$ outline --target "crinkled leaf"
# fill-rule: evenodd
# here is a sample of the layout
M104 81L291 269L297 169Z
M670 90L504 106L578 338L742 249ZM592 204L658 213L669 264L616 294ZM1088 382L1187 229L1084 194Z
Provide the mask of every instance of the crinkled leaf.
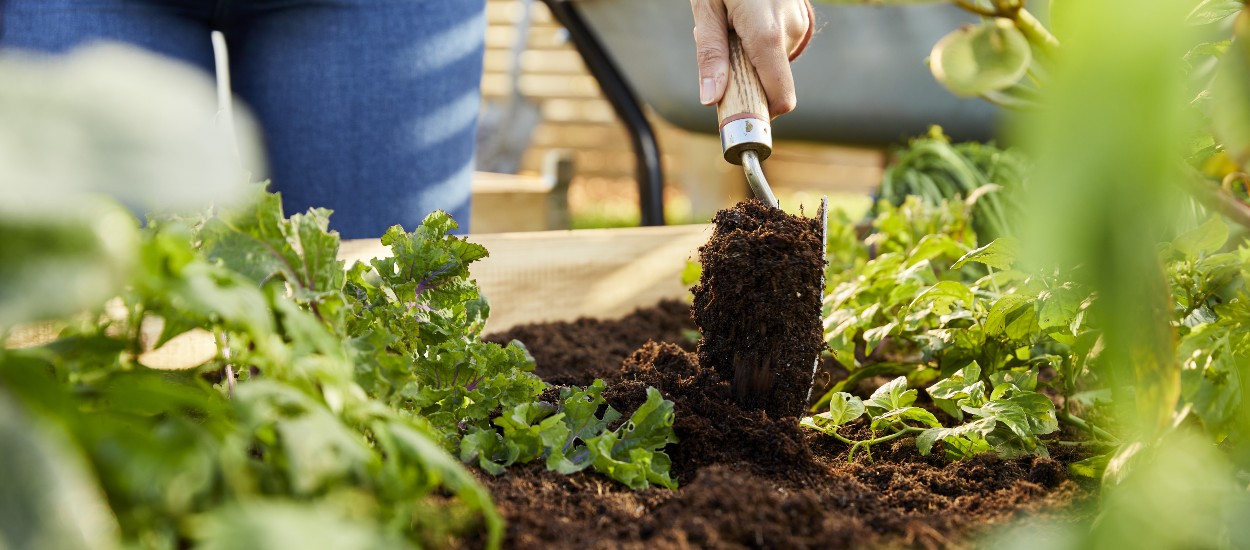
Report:
M342 290L345 274L342 261L338 260L339 238L337 232L328 231L329 210L312 208L306 213L284 218L280 195L262 193L248 208L224 214L205 223L199 234L204 252L210 259L222 261L229 267L259 284L278 277L289 284L297 299L306 302L314 302L333 297Z
M635 489L645 488L652 483L674 490L678 484L668 475L672 460L661 450L669 443L676 443L677 439L672 429L673 419L673 402L663 399L658 390L648 387L646 402L639 407L623 425L616 430L590 439L587 444L594 454L593 464L596 471Z

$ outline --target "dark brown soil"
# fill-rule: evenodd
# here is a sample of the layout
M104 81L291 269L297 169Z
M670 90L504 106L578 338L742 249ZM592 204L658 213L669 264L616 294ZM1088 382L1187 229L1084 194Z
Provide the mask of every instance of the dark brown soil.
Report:
M636 351L609 380L605 398L617 409L628 412L642 402L646 386L654 386L675 403L675 431L681 443L667 447L680 490L651 489L634 492L590 472L566 476L546 471L540 463L517 467L496 478L482 475L509 524L506 545L511 548L876 548L880 547L959 548L970 545L970 538L1015 518L1076 517L1070 506L1093 495L1093 489L1068 479L1063 459L1033 458L1002 460L989 455L949 465L935 455L922 458L909 438L874 447L872 461L861 455L848 463L846 446L830 438L800 428L791 419L773 420L760 411L742 410L729 399L729 386L715 371L699 367L696 355L673 345L650 343Z
M703 336L698 347L699 364L712 368L731 384L733 399L746 409L764 409L774 418L796 417L802 414L812 386L815 362L824 346L821 315L821 297L824 263L820 218L795 217L753 199L718 212L713 219L714 233L700 251L702 272L699 284L692 289L694 319Z
M674 430L680 442L667 448L679 488L633 491L589 471L567 476L545 470L541 462L512 467L498 478L479 473L509 524L505 547L526 549L577 548L683 549L693 548L965 548L987 530L1015 519L1078 518L1097 488L1068 479L1066 465L1080 456L1004 460L988 455L949 465L936 454L920 457L913 439L905 438L874 446L870 457L861 450L850 463L846 444L797 424L812 380L812 362L820 349L818 280L821 260L795 250L794 235L806 240L814 222L795 217L760 225L762 205L746 203L717 215L717 224L733 228L731 241L749 235L759 243L718 241L715 234L703 255L704 273L749 273L738 282L705 279L695 293L695 313L720 312L698 318L705 331L714 326L738 339L700 344L697 355L685 347L646 339L686 342L691 310L674 302L637 312L620 321L587 320L524 326L491 337L495 342L516 338L526 343L536 360L538 373L550 382L584 386L601 377L609 383L604 396L611 406L627 414L645 400L646 387L655 387L674 404ZM752 351L737 360L762 360L764 350L787 359L768 364L775 378L773 389L794 402L781 408L738 405L729 381L736 371L712 359L732 357L735 345ZM788 307L813 307L817 343L812 344L808 317L780 315ZM830 364L819 381L823 386L846 372ZM844 426L844 436L863 439L867 426ZM730 315L735 312L767 312L767 319L756 316Z
M649 308L641 308L618 320L605 320L582 318L572 322L556 322L516 326L506 331L486 335L483 340L504 344L515 339L526 345L536 363L535 373L549 384L564 385L585 385L587 379L614 375L620 368L622 361L649 340L677 343L687 349L694 349L695 341L687 335L697 336L689 304L676 300L667 300Z

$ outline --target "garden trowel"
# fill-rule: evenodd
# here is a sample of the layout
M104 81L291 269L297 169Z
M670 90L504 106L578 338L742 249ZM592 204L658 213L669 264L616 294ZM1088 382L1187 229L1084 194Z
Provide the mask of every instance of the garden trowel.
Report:
M723 97L717 108L721 142L725 160L733 164L743 166L747 181L757 199L775 208L779 205L764 175L761 164L772 152L771 118L765 93L755 69L743 52L739 37L732 30L729 34L729 81ZM733 377L734 395L748 394L757 396L768 391L767 372ZM827 197L822 197L820 209L817 213L820 223L821 253L824 258L827 244ZM823 296L824 284L824 271L822 267L819 288L814 290ZM819 363L819 353L813 359L813 375Z

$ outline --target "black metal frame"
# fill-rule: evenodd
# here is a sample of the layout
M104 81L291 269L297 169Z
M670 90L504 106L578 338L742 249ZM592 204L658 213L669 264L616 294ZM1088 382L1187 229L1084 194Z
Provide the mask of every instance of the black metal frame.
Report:
M660 152L655 133L643 110L642 105L613 61L571 0L543 0L556 19L568 32L570 38L592 75L597 81L617 115L626 126L636 158L636 175L639 185L641 224L645 226L664 225L663 175Z

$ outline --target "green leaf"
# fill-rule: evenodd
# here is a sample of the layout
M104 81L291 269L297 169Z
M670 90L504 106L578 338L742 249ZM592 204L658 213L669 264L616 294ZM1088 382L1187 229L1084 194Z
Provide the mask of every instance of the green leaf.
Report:
M224 214L205 223L198 236L203 242L202 249L209 259L217 260L259 284L278 277L289 284L296 298L304 302L315 302L341 291L345 278L343 264L337 257L339 246L338 234L328 230L329 210L312 208L306 213L284 218L280 195L261 193L249 208Z
M1213 23L1225 20L1241 12L1244 7L1243 3L1238 0L1202 0L1190 13L1186 19L1186 23L1197 25Z
M1239 165L1245 166L1246 160L1250 160L1250 98L1246 98L1245 90L1250 86L1250 45L1246 40L1245 31L1241 31L1229 48L1220 59L1215 71L1215 79L1211 85L1211 123L1215 132L1215 137Z
M1045 332L1054 329L1063 329L1068 330L1081 311L1083 302L1090 297L1087 293L1078 291L1072 284L1068 283L1042 292L1037 299L1038 308L1037 319L1038 327Z
M1029 438L1054 432L1059 428L1053 403L1044 395L1031 392L1021 392L1009 398L989 401L980 407L963 407L966 411L983 418L991 418L1004 425L1020 438Z
M950 376L935 383L926 389L928 394L935 399L957 400L970 396L968 388L980 381L981 367L974 361L965 367L961 368Z
M931 451L934 444L938 441L946 441L955 454L952 458L966 458L976 453L991 450L990 446L984 441L986 436L994 430L996 423L995 418L984 418L951 428L934 427L924 431L917 438L917 447L922 455L927 456Z
M1008 385L1027 392L1031 392L1036 390L1038 371L1037 369L1027 369L1022 372L1010 370L997 371L989 376L990 384L994 389Z
M616 430L587 440L587 447L593 451L593 469L634 489L646 488L652 483L674 490L678 486L670 475L671 459L660 450L669 443L676 443L677 439L672 430L673 418L673 402L663 399L657 389L647 388L647 402L638 408L624 424Z
M844 425L858 418L864 414L865 408L863 401L858 397L845 392L835 392L831 398L828 412L815 416L817 425L829 425L836 427Z
M885 412L910 406L916 401L917 391L909 388L906 376L899 376L878 388L864 404L869 409L881 414Z
M1019 255L1020 245L1018 240L1012 237L1002 237L986 245L968 252L952 265L952 270L959 269L969 262L977 262L997 269L1006 270L1011 269Z
M22 413L6 391L0 387L0 449L0 471L5 472L5 482L0 484L0 548L24 548L107 549L117 547L119 532L117 522L107 504L86 460L60 427L53 423L41 422Z
M863 336L870 354L871 354L884 339L894 333L898 327L898 322L894 321L882 326L866 330Z
M942 281L925 290L912 301L908 307L913 308L922 303L931 303L935 313L942 315L951 313L956 305L960 305L966 308L971 309L973 302L973 293L965 284L955 281Z
M132 275L137 259L138 223L130 213L105 199L92 203L68 206L55 217L32 217L4 213L0 217L0 330L22 323L47 320L91 309L100 309L106 300L119 294Z
M242 422L253 430L272 430L277 438L269 452L280 454L287 465L288 480L295 495L310 495L351 475L364 475L373 458L362 436L350 430L322 404L293 388L267 380L256 380L238 387L235 395Z
M262 548L289 545L302 548L334 548L348 550L404 549L410 547L400 539L384 535L380 525L362 523L347 510L338 509L330 503L313 504L273 499L246 501L225 506L197 519L192 528L198 548L206 550L229 550L241 548Z
M942 257L956 257L962 254L964 249L959 246L949 235L938 233L925 235L910 252L904 265L909 268L920 263Z
M922 408L912 406L908 406L888 411L874 418L872 424L873 429L878 429L882 426L890 425L906 421L911 421L918 422L929 427L941 427L940 423L932 413Z
M680 278L682 286L688 287L698 282L702 273L702 267L699 262L692 260L687 260L685 265L681 273L681 278Z
M1227 225L1220 216L1212 216L1203 224L1176 237L1170 245L1186 257L1193 258L1214 253L1223 247L1229 236L1229 230Z
M991 308L985 319L985 331L987 335L995 337L1004 336L1012 340L1022 340L1029 336L1037 322L1033 314L1032 299L1015 294L1007 294L998 299Z
M1073 475L1095 480L1101 479L1111 457L1111 453L1092 456L1070 464L1068 466L1068 471Z
M1032 53L1028 40L1010 20L1003 18L995 18L979 25L967 25L948 34L935 44L929 57L931 72L941 84L956 95L970 97L1009 88L1023 77L1032 62Z

